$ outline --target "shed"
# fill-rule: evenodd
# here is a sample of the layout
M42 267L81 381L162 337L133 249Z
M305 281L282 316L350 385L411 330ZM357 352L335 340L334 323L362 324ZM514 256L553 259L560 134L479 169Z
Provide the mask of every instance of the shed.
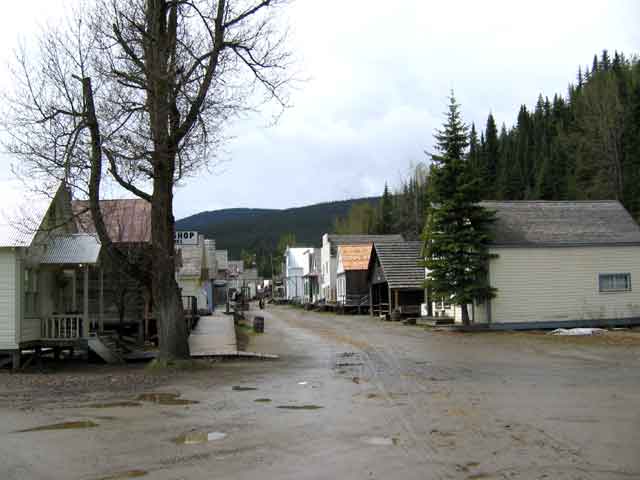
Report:
M640 323L640 289L633 287L640 278L640 227L618 201L531 201L483 202L482 205L496 212L495 233L489 251L498 256L489 263L489 282L497 291L497 296L489 301L474 305L474 322L489 325L496 328L541 328L563 326L627 325Z
M425 291L424 287L425 275L422 254L422 243L417 241L393 242L374 243L370 260L369 260L367 277L370 290L370 311L371 315L391 313L395 310L407 315L417 315L420 311L420 306L425 300Z

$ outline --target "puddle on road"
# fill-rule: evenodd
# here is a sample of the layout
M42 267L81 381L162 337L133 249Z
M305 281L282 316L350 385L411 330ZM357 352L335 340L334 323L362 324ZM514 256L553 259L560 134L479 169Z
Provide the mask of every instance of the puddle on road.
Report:
M96 427L99 425L91 421L74 421L68 422L46 425L17 431L15 433L37 432L40 431L64 430L73 429L83 429Z
M140 401L147 402L155 403L161 405L179 406L186 405L190 405L200 403L196 401L184 399L179 398L181 394L165 393L145 393L139 395L136 400Z
M279 409L298 410L316 410L324 408L323 406L315 405L281 405L276 407Z
M177 437L174 441L176 444L183 445L190 445L203 444L212 441L220 440L224 439L227 435L226 433L218 432L199 432L188 432Z
M254 402L259 403L269 403L273 401L269 398L257 398L259 399L255 399Z
M394 437L369 437L363 439L364 443L369 445L380 446L394 446L399 443L399 439Z
M119 480L131 478L137 478L145 476L149 473L143 470L128 470L130 471L121 472L97 479L98 480Z
M232 389L234 391L255 391L259 389L256 387L238 386L233 386Z
M141 403L132 401L119 401L117 402L97 403L88 405L89 408L104 409L108 408L127 407L138 407L142 405Z

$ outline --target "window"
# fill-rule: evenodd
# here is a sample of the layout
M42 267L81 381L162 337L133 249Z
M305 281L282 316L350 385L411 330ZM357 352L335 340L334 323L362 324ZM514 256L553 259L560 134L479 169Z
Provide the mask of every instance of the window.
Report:
M610 292L631 291L631 277L630 273L617 273L613 274L599 274L599 292Z
M24 293L25 297L24 312L24 316L32 316L37 314L38 296L38 284L37 271L30 269L25 269L24 274Z

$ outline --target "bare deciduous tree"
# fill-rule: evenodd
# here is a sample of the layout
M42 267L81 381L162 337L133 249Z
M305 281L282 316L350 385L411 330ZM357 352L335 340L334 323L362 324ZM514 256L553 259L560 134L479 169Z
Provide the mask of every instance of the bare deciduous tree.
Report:
M158 320L161 359L188 357L187 334L175 276L173 196L176 183L209 163L223 138L223 128L231 117L262 102L272 100L284 108L284 92L291 79L288 69L290 58L284 43L286 37L276 16L283 0L100 0L73 17L68 28L48 28L34 51L23 47L15 64L15 88L9 99L8 132L11 136L10 151L22 158L22 174L64 180L77 194L86 196L101 245L113 259L127 265L127 273L152 287L155 315ZM112 182L152 204L152 275L130 263L112 243L100 210L101 187L105 181Z

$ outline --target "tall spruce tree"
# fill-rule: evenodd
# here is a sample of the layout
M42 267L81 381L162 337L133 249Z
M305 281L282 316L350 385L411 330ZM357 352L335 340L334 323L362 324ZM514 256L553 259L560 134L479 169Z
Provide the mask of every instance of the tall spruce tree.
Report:
M481 199L481 182L474 174L470 164L465 159L465 151L468 145L468 128L462 120L458 105L452 91L446 119L442 129L435 133L437 155L432 155L433 164L431 174L431 203L424 235L425 249L425 266L428 270L426 285L436 298L442 297L461 307L463 324L469 324L470 320L467 305L476 301L483 301L494 296L496 290L488 284L488 265L491 255L488 250L488 244L491 239L494 213L478 204Z
M378 230L382 234L388 234L392 233L393 229L393 200L387 184L385 183L384 191L382 198L380 202L380 222Z

